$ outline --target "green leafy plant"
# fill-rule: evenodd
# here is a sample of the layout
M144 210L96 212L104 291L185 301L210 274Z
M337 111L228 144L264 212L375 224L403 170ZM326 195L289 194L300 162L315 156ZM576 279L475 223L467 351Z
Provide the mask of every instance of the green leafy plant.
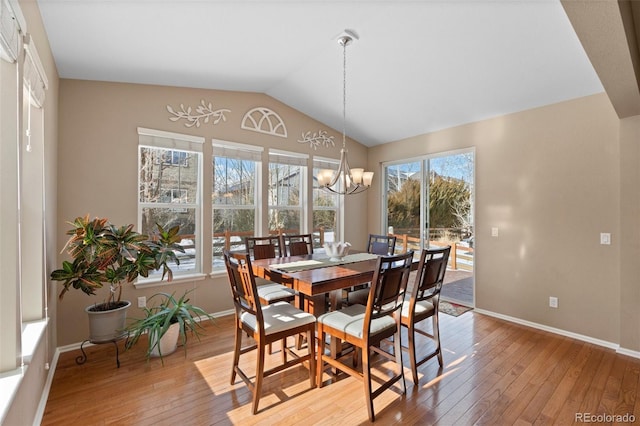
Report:
M212 317L202 309L191 304L187 296L190 291L187 291L177 300L174 293L170 294L162 292L150 296L149 301L158 297L162 298L157 306L148 307L144 308L145 318L137 319L126 329L130 333L125 346L128 350L135 345L143 334L148 333L148 342L146 355L148 360L156 347L161 360L163 355L160 349L160 340L167 332L172 324L179 323L179 340L186 354L187 331L199 338L204 327L199 322L203 317L213 321Z
M179 225L166 230L157 223L157 230L151 237L134 231L132 224L119 227L114 226L105 218L97 218L90 220L90 215L79 217L68 223L73 227L66 232L70 237L62 251L67 251L74 261L63 261L62 267L51 272L51 279L62 282L63 288L59 295L60 300L70 289L78 289L88 295L95 295L97 290L108 284L110 289L108 299L95 310L110 310L121 306L122 286L135 280L138 276L147 277L151 271L162 269L162 280L166 276L170 282L174 276L168 263L173 262L178 266L179 262L175 252L185 252L180 244Z

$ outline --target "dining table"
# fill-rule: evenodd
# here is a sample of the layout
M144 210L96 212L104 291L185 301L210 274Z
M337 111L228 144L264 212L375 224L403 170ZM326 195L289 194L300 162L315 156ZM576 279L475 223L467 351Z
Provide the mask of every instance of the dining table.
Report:
M341 258L331 258L322 252L306 255L253 260L252 267L255 275L290 287L302 296L300 300L301 307L306 311L313 314L317 317L326 311L326 296L329 295L329 304L331 310L340 309L343 289L367 283L372 280L376 266L378 255L367 253L357 253L349 254Z
M355 286L371 282L373 278L379 255L363 252L355 252L339 258L330 258L326 253L315 253L307 255L252 260L252 268L255 275L270 281L286 285L298 292L298 303L301 308L317 317L327 311L327 294L329 298L329 310L336 310L341 308L343 290ZM330 343L330 349L332 356L337 357L342 350L342 345L339 339L333 338ZM414 260L412 270L416 270L419 262Z

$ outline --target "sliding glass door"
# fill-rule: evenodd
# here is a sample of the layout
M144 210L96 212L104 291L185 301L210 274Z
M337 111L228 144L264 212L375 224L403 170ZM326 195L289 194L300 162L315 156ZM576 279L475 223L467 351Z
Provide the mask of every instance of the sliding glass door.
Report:
M387 213L383 225L388 232L397 236L396 252L401 252L412 249L418 251L423 248L450 245L452 249L447 274L451 282L458 282L466 285L448 295L443 293L443 297L466 304L473 304L473 288L474 228L473 224L474 186L474 151L466 150L433 155L407 161L384 164L385 189L383 198ZM454 289L451 285L447 291Z

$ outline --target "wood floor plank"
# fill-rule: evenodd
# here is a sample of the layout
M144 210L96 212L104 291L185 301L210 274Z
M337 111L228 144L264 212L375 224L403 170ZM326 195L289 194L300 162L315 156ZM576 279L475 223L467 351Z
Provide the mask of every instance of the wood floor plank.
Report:
M413 386L408 366L408 356L404 353L407 390L404 396L395 389L385 391L374 401L377 423L410 425L507 424L567 424L575 422L575 411L610 414L628 412L640 419L640 404L637 397L640 384L640 360L617 354L612 350L489 317L472 311L457 317L441 314L441 333L443 348L444 367L440 369L435 359L419 367L420 384ZM112 344L86 347L88 358L84 365L77 365L74 360L80 351L64 352L59 358L41 425L178 425L183 426L216 425L359 425L368 423L363 384L357 379L346 377L331 381L325 375L326 386L309 390L307 366L298 366L266 379L258 415L251 415L251 393L241 380L230 386L233 340L233 317L225 317L208 326L201 341L189 340L187 355L180 351L165 358L164 367L158 358L146 362L142 345L120 354L121 368L115 368L115 350ZM255 369L255 355L249 354L240 360L250 373ZM277 346L274 354L268 357L269 366L279 362L280 354ZM425 350L430 343L422 339L418 350Z

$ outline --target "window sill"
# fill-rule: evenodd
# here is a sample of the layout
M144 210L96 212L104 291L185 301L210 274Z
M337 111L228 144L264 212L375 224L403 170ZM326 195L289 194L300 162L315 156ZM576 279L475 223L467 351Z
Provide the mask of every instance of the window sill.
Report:
M227 275L227 273L226 269L219 269L221 270L216 270L211 272L209 275L210 278L217 278L222 277Z
M30 363L38 343L45 332L48 321L48 319L40 320L22 323L22 347L23 363L28 364Z
M13 401L35 351L41 338L46 332L48 319L40 320L22 323L22 357L23 366L11 371L0 374L0 423L1 425Z
M200 281L206 279L206 274L200 273L186 275L174 276L173 280L170 282L166 280L161 280L160 278L144 280L140 280L134 283L134 287L137 288L160 287L183 283L185 282Z
M0 374L0 424L3 424L6 415L11 405L26 371L26 367L22 367L12 371Z

